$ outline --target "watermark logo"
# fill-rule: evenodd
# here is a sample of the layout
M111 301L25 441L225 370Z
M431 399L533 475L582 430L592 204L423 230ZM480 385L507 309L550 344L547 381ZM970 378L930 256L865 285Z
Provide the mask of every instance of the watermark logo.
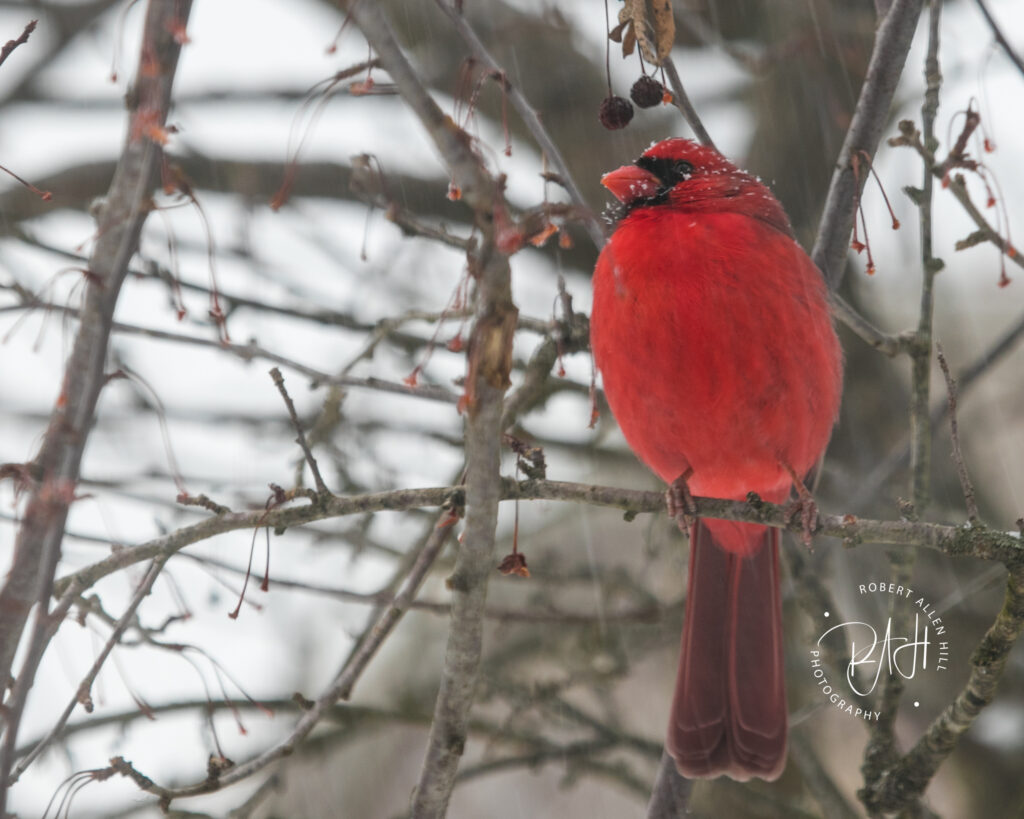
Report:
M873 623L856 620L828 625L810 650L810 669L819 692L834 707L858 719L877 721L882 714L872 709L873 695L886 678L898 676L909 682L929 673L947 671L950 649L946 624L928 599L911 588L893 583L868 582L857 586L858 595L883 595L890 599L893 606L885 605L885 609L892 612L883 622ZM848 656L839 681L830 680L823 661L828 657ZM827 624L832 614L826 611L823 615ZM912 701L916 708L920 701Z

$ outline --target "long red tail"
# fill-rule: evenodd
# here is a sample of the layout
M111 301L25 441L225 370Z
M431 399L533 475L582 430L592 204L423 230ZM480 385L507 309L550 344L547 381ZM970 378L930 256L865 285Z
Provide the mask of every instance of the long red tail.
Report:
M680 663L669 724L667 748L681 774L689 778L725 775L741 781L756 777L773 781L784 768L787 739L787 710L784 679L777 529L746 524L698 520L691 533L689 575ZM728 552L720 544L728 543Z

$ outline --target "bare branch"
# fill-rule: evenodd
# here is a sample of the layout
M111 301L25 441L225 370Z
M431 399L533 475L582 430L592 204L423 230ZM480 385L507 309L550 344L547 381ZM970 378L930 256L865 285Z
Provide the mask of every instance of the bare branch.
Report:
M869 808L876 811L897 812L922 794L935 772L980 713L993 700L999 682L1005 669L1008 656L1024 628L1024 570L1018 562L1009 572L1003 607L972 656L970 677L962 691L932 724L911 750L904 756L872 787L864 792L862 797Z
M345 663L329 686L314 703L309 703L302 716L287 736L256 757L227 771L216 778L177 788L165 788L150 780L136 781L142 789L159 796L166 806L173 800L215 791L245 779L292 753L339 700L349 696L355 683L380 646L401 619L441 550L451 530L451 526L441 525L435 528L412 568L401 591L389 606L383 610L369 630L370 639L363 641L358 652Z
M444 387L433 384L413 384L399 383L371 376L364 378L346 375L332 375L266 349L256 342L251 340L243 344L114 321L109 327L113 332L144 336L148 338L223 351L245 361L259 359L275 363L308 377L313 383L349 387L358 387L452 404L458 403L458 395ZM48 303L39 303L40 309L51 309L81 318L83 313L77 309ZM383 338L388 332L382 332Z
M573 203L577 205L585 215L584 224L595 246L600 249L605 241L604 233L592 209L588 207L557 146L551 138L536 111L529 103L519 88L509 80L508 76L486 48L473 29L458 10L446 0L436 0L437 4L452 22L458 34L470 48L477 59L490 70L499 73L509 99L550 163L556 170Z
M133 564L165 554L171 554L220 533L266 526L277 531L313 521L377 511L463 505L465 486L417 489L405 489L350 497L336 496L321 504L222 514L132 547L123 548L108 557L54 582L55 594L63 596L73 583L84 591L104 577ZM840 538L849 546L871 543L930 548L952 556L964 556L1010 563L1024 558L1024 547L1015 535L980 527L974 528L904 520L882 521L843 515L821 515L815 534ZM582 503L619 509L629 515L666 512L664 493L629 490L585 484L542 480L516 482L505 478L502 499L551 500ZM788 509L758 500L744 502L694 497L698 516L758 523L802 534L801 522L792 520Z
M399 383L371 376L363 378L347 375L348 366L342 373L333 375L268 350L253 340L242 344L115 321L110 328L115 332L193 346L207 347L229 353L245 361L260 359L276 363L309 377L316 384L370 389L452 404L458 403L459 396L441 385ZM438 321L448 318L460 318L459 314L446 315L413 310L393 318L383 318L374 325L362 323L363 329L371 333L375 342L388 338L409 349L429 346L430 340L397 331L400 325L409 321ZM337 313L309 314L249 301L250 306L287 315L297 314L310 320L323 320L349 327L350 317ZM0 315L7 310L36 308L81 317L81 311L75 308L31 298L27 304L0 308ZM550 323L521 315L516 322L519 329L545 334L552 331ZM571 338L563 344L562 353L569 354L586 349L587 342L579 339L580 327L574 327L570 334ZM369 344L356 360L367 354ZM234 297L221 295L224 301L230 301Z
M934 153L934 148L929 148L922 140L911 121L901 121L900 126L900 136L889 139L889 144L895 146L905 145L914 148L925 161L934 177L949 183L947 187L964 209L965 213L974 221L979 230L977 234L973 234L959 249L975 245L984 240L997 246L1005 257L1024 269L1024 254L1019 253L988 221L971 199L963 174L957 173L946 176L945 163L938 161Z
M1024 61L1016 52L1005 36L990 12L984 0L975 0L975 1L990 27L997 42L1020 72L1024 75Z
M160 142L167 115L180 47L172 31L185 29L192 0L150 0L145 21L139 71L136 78L127 140L99 218L99 234L90 262L82 319L66 369L60 397L35 462L43 478L30 494L16 542L11 569L0 596L0 608L5 614L0 620L0 681L9 679L14 657L32 605L36 604L35 620L31 629L29 657L38 655L34 648L47 639L49 600L69 506L73 501L80 464L104 378L104 366L113 313L130 259L135 253L162 154ZM26 663L19 671L15 689L5 704L3 746L0 755L0 783L7 782L20 716L35 674L35 666ZM0 786L0 814L6 802L6 787Z
M834 317L850 329L869 345L886 355L891 357L904 350L904 343L900 338L887 335L878 329L852 307L849 303L833 291L830 295L830 306Z
M148 596L168 557L160 556L152 562L121 617L116 622L110 635L95 659L92 666L81 681L76 692L50 730L19 763L12 772L7 784L9 786L15 783L21 775L32 763L62 732L76 706L81 704L87 712L92 712L93 706L90 691L97 676L113 649L118 643L131 623L140 604Z
M975 359L957 378L961 398L977 384L982 376L1004 360L1024 338L1024 314L986 350ZM910 437L906 434L885 459L881 461L861 483L861 490L855 494L851 500L851 506L857 507L866 497L891 478L894 473L909 462L910 452ZM933 429L946 418L949 409L948 402L941 402L931 409L931 425Z
M923 0L894 0L878 29L866 79L861 89L854 115L836 164L811 257L825 276L831 290L837 290L845 269L845 262L854 215L856 182L851 157L860 150L873 157L887 120L892 100L920 15Z
M932 255L932 174L927 165L923 171L923 188L918 201L922 267L922 282L918 325L905 346L912 362L911 375L910 428L911 440L911 493L913 517L923 514L930 500L932 438L930 408L932 333L934 313L934 278L944 264ZM895 732L895 725L904 688L903 677L893 674L885 681L877 706L880 716L870 727L870 737L864 751L863 773L866 789L870 789L898 755ZM940 2L933 0L930 4L928 46L924 69L927 89L922 107L922 117L927 141L934 142L934 123L938 108L941 77L938 60L939 42ZM906 586L912 575L916 556L914 552L894 551L889 554L890 573L894 582ZM894 598L889 601L889 620L901 634L909 625L910 612L904 607L898 607Z
M270 371L271 376L285 403L294 428L297 434L296 441L301 448L314 477L317 493L321 495L330 495L329 491L320 472L317 462L307 442L293 402L286 389L283 377L278 368L274 367Z
M712 139L704 127L700 118L687 95L671 55L667 55L662 62L672 90L673 103L679 110L701 144L715 147Z
M43 17L43 29L48 36L37 40L36 44L44 53L31 52L36 58L35 67L55 59L67 46L76 35L90 28L96 19L107 10L117 4L118 0L88 0L72 4L41 0L30 5L32 9ZM30 96L30 89L39 73L35 69L23 73L12 88L7 89L2 104L25 99ZM27 5L21 0L4 4L23 13Z
M922 193L918 202L921 243L922 281L919 322L909 349L912 360L912 378L910 415L912 443L911 463L912 473L912 495L914 507L918 514L923 514L930 498L931 447L930 394L934 307L934 280L944 263L933 256L932 237L932 210L933 174L927 165L923 171ZM922 110L923 133L925 144L935 145L934 125L939 105L939 93L942 79L939 64L939 24L941 17L941 5L934 0L930 3L928 48L925 63L926 90Z
M974 525L979 524L980 518L975 496L974 486L970 479L960 444L957 419L957 387L956 382L952 377L942 347L938 344L937 351L938 360L947 386L950 429L952 445L952 455L963 493L969 521Z
M489 605L485 612L486 619L506 623L553 623L569 626L594 626L600 623L616 622L627 623L653 623L661 620L666 608L671 608L678 604L665 605L643 605L618 611L601 610L598 614L573 611L550 605L523 607ZM393 600L394 594L386 589L376 592L365 593L306 581L291 580L274 575L274 587L319 595L342 601L386 606ZM450 616L450 602L446 601L414 599L408 603L409 608L441 616ZM215 567L240 575L245 575L245 568L236 566L208 557L197 556L186 552L181 555L204 565Z
M8 40L0 50L0 65L2 65L10 55L17 47L26 43L30 36L37 26L38 20L32 19L25 27L17 39Z
M455 568L448 582L452 592L452 615L444 667L427 752L413 804L413 814L424 817L444 816L465 742L482 652L482 627L488 579L494 565L495 528L501 492L500 462L502 399L509 382L513 336L517 311L512 301L508 259L498 248L502 224L510 220L499 190L471 145L469 137L444 116L403 54L379 6L357 0L350 7L351 16L390 73L402 95L442 155L463 198L472 208L481 237L480 247L470 254L470 267L477 270L476 317L469 344L465 402L469 415L466 430L466 525Z

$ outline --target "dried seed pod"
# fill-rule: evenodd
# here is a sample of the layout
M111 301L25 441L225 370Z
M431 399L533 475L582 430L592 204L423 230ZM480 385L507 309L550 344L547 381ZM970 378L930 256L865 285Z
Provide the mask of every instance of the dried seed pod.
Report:
M623 128L629 123L633 116L633 108L629 101L621 97L613 95L602 100L599 112L599 120L604 127L609 130L614 130Z
M649 75L642 75L633 85L630 92L631 99L639 108L651 108L662 102L665 90L662 84Z

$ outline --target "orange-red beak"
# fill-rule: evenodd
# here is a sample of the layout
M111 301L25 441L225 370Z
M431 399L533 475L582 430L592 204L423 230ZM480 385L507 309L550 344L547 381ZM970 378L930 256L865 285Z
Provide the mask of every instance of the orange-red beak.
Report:
M653 173L635 165L627 165L603 175L600 182L622 203L628 205L638 200L656 196L662 186L662 182Z

